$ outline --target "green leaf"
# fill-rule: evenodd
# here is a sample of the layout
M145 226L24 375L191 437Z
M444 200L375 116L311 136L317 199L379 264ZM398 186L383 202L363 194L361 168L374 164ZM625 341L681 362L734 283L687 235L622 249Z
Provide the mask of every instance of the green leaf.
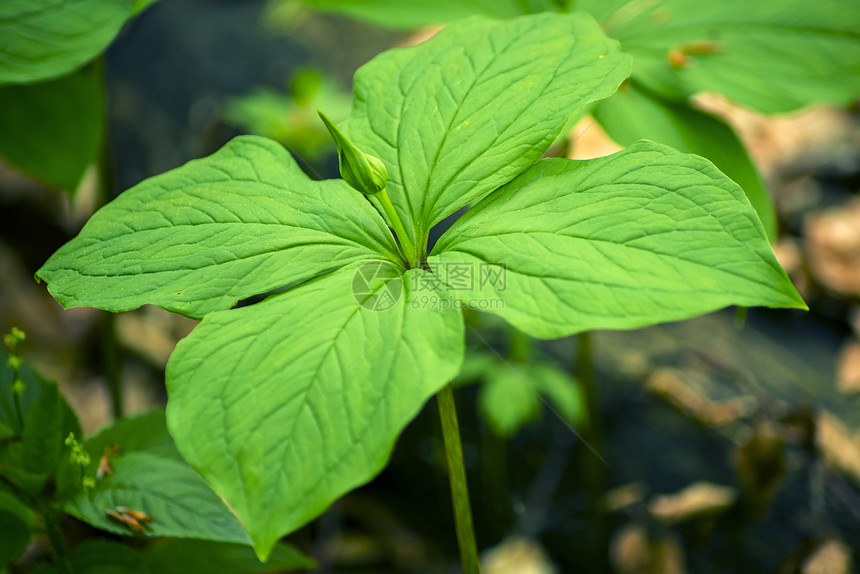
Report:
M530 365L530 375L535 388L548 402L555 414L571 426L578 427L585 422L587 414L582 388L577 380L568 373L555 365L542 363Z
M244 131L274 139L310 162L319 163L334 146L329 133L319 122L317 110L324 109L333 117L347 117L351 106L351 94L342 89L336 80L323 72L312 68L304 68L295 73L290 82L290 90L286 93L263 87L256 87L251 92L226 100L223 114L225 121L237 126Z
M522 427L539 418L543 411L543 403L548 402L554 416L558 416L570 426L579 426L584 420L585 412L581 388L576 380L566 372L552 364L531 362L521 363L504 361L497 359L484 373L485 381L478 392L479 412L495 434L506 439L515 435Z
M222 574L276 573L286 570L312 569L316 567L315 562L288 544L276 544L266 563L261 563L249 546L193 540L171 540L154 546L143 555L150 571L160 574L184 574L198 572L215 572Z
M148 8L151 5L159 0L135 0L133 11L135 15L136 15Z
M74 193L87 167L95 162L101 145L103 133L104 101L100 77L92 70L83 70L58 79L33 84L0 86L0 109L15 112L0 114L0 155L13 167L46 183Z
M759 217L771 242L776 240L777 232L775 211L772 199L745 148L731 127L715 117L694 108L684 101L672 101L660 99L641 87L635 81L622 87L614 96L599 103L592 112L611 138L623 146L630 145L641 139L647 139L668 145L678 151L700 155L714 163L716 167L741 186Z
M164 410L154 410L149 412L121 419L114 423L86 441L85 445L86 449L97 456L111 445L116 445L124 452L144 452L160 456L182 460L167 430ZM90 463L95 466L95 461Z
M495 365L499 360L497 356L491 353L482 351L470 351L466 352L463 363L456 378L452 381L452 385L455 387L472 383L483 378L487 371Z
M32 570L32 574L66 574L70 571L76 574L143 574L158 573L146 567L141 555L128 546L117 542L101 539L90 539L72 549L65 557L66 566L57 562L39 565Z
M480 388L478 398L479 411L494 433L503 438L511 438L524 426L540 417L542 409L540 398L533 384L528 365L498 363L486 372L486 380Z
M149 303L194 317L233 306L238 299L260 294L356 261L384 258L398 260L396 243L383 221L366 200L340 180L310 181L283 147L264 138L245 136L234 139L214 154L140 183L97 212L77 237L58 250L36 274L47 282L50 293L65 307L93 306L112 311L124 311Z
M143 512L154 518L142 534L148 536L165 536L245 543L250 542L235 517L205 482L180 456L167 431L164 411L154 411L137 416L123 419L106 428L85 442L84 446L90 458L90 463L82 468L65 459L58 474L58 499L64 502L65 511L98 528L119 534L136 534L133 529L107 515L106 511L124 507ZM87 476L96 486L84 489L82 484ZM108 469L99 478L99 467L103 459Z
M551 0L411 0L407 2L400 0L302 0L315 9L341 13L381 26L395 28L406 28L450 22L473 15L480 15L497 18L507 18L539 12L556 10L556 4Z
M158 537L196 538L210 540L243 543L251 543L242 527L226 506L199 475L185 463L176 459L143 452L130 452L117 455L111 461L113 472L96 481L96 485L65 503L63 510L97 528L118 534ZM115 511L119 506L145 513L153 518L152 522L146 524L143 532L138 532L107 514L108 511Z
M277 539L322 513L337 497L371 479L384 467L397 436L433 394L457 374L463 356L463 321L460 311L423 308L417 294L431 275L422 270L410 270L402 277L392 264L379 262L346 268L251 306L207 315L191 335L179 343L167 366L168 426L181 452L228 503L252 537L257 554L264 559Z
M766 113L789 112L816 102L847 104L860 94L860 3L843 0L823 0L812 3L805 0L764 0L753 3L743 0L723 0L719 2L701 3L679 0L644 2L640 0L586 0L577 7L592 12L603 24L609 35L620 40L625 50L634 57L633 77L654 91L668 97L688 96L703 91L719 92L740 103ZM669 62L676 58L675 67Z
M588 161L544 160L470 210L442 236L428 262L440 274L448 265L493 263L507 266L503 279L476 283L472 289L449 292L474 306L484 300L497 303L478 307L501 315L516 327L535 337L554 338L592 329L628 329L691 317L730 305L806 308L804 303L776 261L760 222L741 189L701 157L682 154L660 144L641 142L611 156Z
M588 103L611 95L629 72L629 57L620 53L617 43L607 39L588 14L545 14L500 21L473 18L453 24L429 41L416 47L385 52L357 71L355 78L355 100L352 115L342 128L362 150L382 159L388 171L388 193L414 245L425 245L429 228L460 208L480 198L523 171L544 153L569 119L581 111Z
M31 538L33 527L33 517L31 512L18 500L10 494L0 491L0 568L18 557L26 548Z
M27 83L61 76L78 68L104 51L133 12L134 0L79 0L71 1L41 0L5 0L0 6L0 83Z
M117 457L133 452L150 454L179 461L183 460L167 430L164 410L156 410L150 412L120 419L84 442L84 447L90 458L90 463L83 468L83 475L96 479L100 462L103 456L108 455L107 463L112 467ZM57 476L57 499L63 501L82 492L82 471L80 465L71 463L66 456L62 461Z

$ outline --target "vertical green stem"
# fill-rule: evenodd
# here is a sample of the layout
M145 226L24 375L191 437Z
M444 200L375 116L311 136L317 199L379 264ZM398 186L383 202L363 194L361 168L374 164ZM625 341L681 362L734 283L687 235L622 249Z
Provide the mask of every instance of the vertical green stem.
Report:
M419 267L418 255L415 246L414 246L389 198L385 189L376 194L388 218L391 223L403 249L406 258L409 265L415 268Z
M17 417L15 416L12 405L10 405L6 396L4 392L0 392L0 409L2 409L4 416L9 420L11 425L14 425L18 423ZM21 428L13 428L16 435L19 435L21 431Z
M608 539L604 509L602 503L606 488L606 479L605 464L602 457L604 450L600 412L595 379L593 359L592 336L590 332L582 332L577 337L578 345L576 367L576 375L583 386L586 402L588 423L583 433L583 440L587 442L590 448L582 449L582 460L580 465L589 500L588 512L589 528L593 537L589 547L594 551L588 562L592 567L588 571L601 572L608 570Z
M456 530L461 558L462 567L464 574L480 574L480 568L476 541L473 527L463 455L455 404L451 385L447 384L436 395L439 408L448 468L450 486L452 494Z
M6 363L12 369L12 379L9 387L13 399L14 409L14 415L12 414L4 393L1 393L3 410L11 425L16 426L15 432L18 436L23 432L24 424L23 412L20 399L23 384L20 380L20 368L21 358L17 351L19 342L12 337L12 341L7 343L10 353Z
M115 419L121 419L124 415L124 407L122 383L122 372L121 357L116 332L116 315L109 312L104 312L101 319L101 332L100 336L102 349L102 367L105 374L111 401L112 412Z
M114 313L104 312L100 325L100 334L102 357L102 364L105 374L114 418L118 419L123 417L124 413L122 390L122 363L115 325L116 319ZM95 61L96 70L100 79L104 108L102 139L101 149L97 161L97 174L98 186L97 207L104 205L113 200L113 174L112 157L110 145L108 103L104 54Z
M19 393L13 390L13 397L14 405L18 423L18 432L22 433L24 429L24 424L23 411L22 407Z
M45 520L45 531L50 541L56 555L56 561L62 566L63 570L66 574L73 574L73 570L66 556L64 542L55 521L56 517L56 513L52 509L42 508L42 513Z

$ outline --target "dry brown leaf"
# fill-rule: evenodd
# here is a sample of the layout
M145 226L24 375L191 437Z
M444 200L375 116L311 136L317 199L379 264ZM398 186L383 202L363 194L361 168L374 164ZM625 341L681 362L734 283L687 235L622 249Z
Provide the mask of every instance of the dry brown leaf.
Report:
M860 200L855 200L840 208L824 211L807 216L805 223L806 249L808 264L815 278L823 285L834 292L845 295L860 296Z
M851 562L852 562L850 550L843 544L836 540L829 540L820 545L810 557L805 561L801 570L802 574L849 574L851 571Z
M674 370L668 369L658 369L646 380L646 389L650 392L665 399L674 406L688 415L706 424L713 425L722 425L730 423L747 414L750 410L750 406L746 400L739 398L726 401L714 401L700 393L684 382Z
M833 108L823 107L810 108L790 116L766 116L733 103L720 94L707 93L696 96L695 102L703 108L722 117L737 130L741 138L746 144L757 166L766 178L772 175L782 163L822 144L844 136L849 130L850 122L846 121L847 112Z
M731 487L701 481L692 484L678 492L670 495L663 495L654 497L647 507L653 517L665 523L672 524L692 518L719 513L732 505L738 496L735 489Z
M624 149L611 139L593 117L585 116L574 126L569 135L571 141L568 159L584 160L602 157L615 153Z
M620 510L639 503L644 499L646 492L646 484L639 482L634 482L613 489L606 493L605 498L605 509L610 512Z
M504 541L497 546L485 552L481 561L481 569L484 574L555 574L557 571L544 550L537 542L524 538L511 538Z

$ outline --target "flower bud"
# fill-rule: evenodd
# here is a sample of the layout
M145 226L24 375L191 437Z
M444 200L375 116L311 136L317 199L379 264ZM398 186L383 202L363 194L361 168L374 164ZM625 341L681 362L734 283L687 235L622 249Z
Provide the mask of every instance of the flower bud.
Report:
M341 176L350 186L367 195L373 195L385 189L387 181L387 171L381 160L360 150L320 111L320 117L335 141L339 158L339 167Z

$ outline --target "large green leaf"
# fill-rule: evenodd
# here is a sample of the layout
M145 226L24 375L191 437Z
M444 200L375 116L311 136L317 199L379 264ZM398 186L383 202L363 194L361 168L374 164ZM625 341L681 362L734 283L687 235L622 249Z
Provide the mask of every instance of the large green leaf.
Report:
M135 0L4 0L0 5L0 83L26 83L60 76L78 68L104 51L118 33L125 22L132 14Z
M323 512L337 497L369 480L382 469L398 435L431 395L457 374L463 355L463 322L459 311L421 307L422 284L431 277L423 270L409 270L402 278L391 264L383 263L348 267L251 306L207 315L191 335L179 344L167 366L168 426L182 454L223 496L252 537L259 556L265 557L276 540Z
M634 77L658 93L674 97L705 91L719 92L738 102L766 113L777 113L791 111L819 101L841 104L850 102L860 94L860 2L849 0L783 0L698 2L694 0L583 0L576 7L592 12L610 36L620 40L625 50L634 56Z
M144 560L151 572L161 574L184 574L200 572L208 572L225 574L277 573L302 569L310 569L315 567L315 562L291 546L284 544L276 544L266 563L261 563L251 548L245 545L218 543L196 540L171 540L154 546L144 554Z
M409 28L431 24L438 24L450 22L472 15L480 15L498 18L506 18L546 11L555 11L558 5L552 0L360 0L302 0L307 4L317 9L341 13L379 25L394 28Z
M385 52L360 69L355 75L355 103L346 130L358 147L384 160L389 176L388 193L415 244L423 245L431 226L521 173L544 153L568 120L590 102L610 96L629 72L629 57L620 53L617 43L606 38L592 18L584 14L565 15L544 14L497 22L477 17L454 23L428 42L415 47Z
M264 138L245 136L236 138L214 154L140 183L97 212L77 237L58 250L36 274L47 281L50 292L64 307L95 306L112 311L124 311L150 303L197 318L213 310L230 308L238 299L260 294L358 260L397 258L394 238L372 206L340 180L310 181L282 146Z
M730 305L806 308L803 302L776 261L760 222L741 189L701 157L682 154L659 144L642 142L611 156L590 161L544 160L473 208L452 226L436 245L429 264L441 275L453 265L491 263L507 266L504 278L474 284L471 289L449 291L474 306L484 300L502 304L478 306L501 315L526 333L548 339L593 329L626 329L695 316Z
M630 145L641 139L649 139L669 146L679 151L700 155L712 161L719 169L742 187L760 219L770 240L775 241L777 232L775 212L773 202L745 148L733 130L721 120L692 107L685 101L672 101L660 99L634 82L621 88L614 96L599 103L592 112L595 117L614 140L623 145Z
M97 159L103 135L104 102L101 80L93 70L83 70L58 79L33 84L0 86L0 115L0 155L12 166L46 183L72 192L76 189L85 171Z

